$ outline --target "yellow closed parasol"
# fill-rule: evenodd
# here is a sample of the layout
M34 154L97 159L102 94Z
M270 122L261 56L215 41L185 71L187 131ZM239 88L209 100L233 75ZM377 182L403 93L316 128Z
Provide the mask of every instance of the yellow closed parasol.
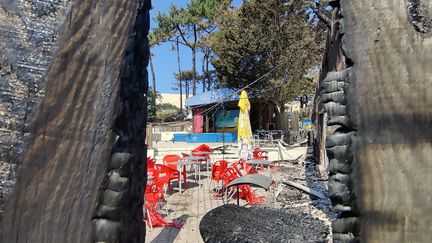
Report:
M253 141L252 132L250 122L249 113L251 106L248 97L247 92L243 90L241 93L240 98L238 105L240 109L239 117L238 122L238 131L239 153L240 159L248 160L252 159L253 155L253 145L252 147Z

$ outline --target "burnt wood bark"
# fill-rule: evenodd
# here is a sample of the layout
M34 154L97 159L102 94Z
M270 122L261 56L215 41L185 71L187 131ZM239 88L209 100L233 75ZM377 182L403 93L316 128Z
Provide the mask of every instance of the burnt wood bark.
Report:
M144 242L145 228L142 215L143 193L146 176L145 166L146 148L144 143L146 121L147 67L149 54L147 32L148 34L150 1L146 0L127 1L123 0L96 1L74 0L62 28L58 43L59 49L51 63L45 79L46 93L40 108L31 124L31 137L21 165L18 170L16 186L7 203L0 227L0 242Z
M432 171L431 161L432 151L432 131L429 126L432 122L432 100L430 96L432 89L432 70L430 66L432 59L432 39L429 31L431 3L427 1L404 1L404 4L390 0L378 1L369 0L355 1L342 0L333 2L335 14L341 18L333 18L333 23L339 23L336 39L339 43L334 50L329 50L329 55L342 53L345 58L345 68L327 72L320 86L320 100L329 116L328 125L333 127L336 131L326 140L327 154L330 160L330 173L329 190L333 205L340 213L340 217L333 224L334 241L339 242L428 242L432 240L430 229L432 202L431 195Z
M2 213L5 200L14 186L16 170L20 163L30 135L29 126L39 103L45 92L45 86L44 77L57 49L57 39L70 6L70 0L47 1L43 0L9 1L0 1L0 183L0 216Z

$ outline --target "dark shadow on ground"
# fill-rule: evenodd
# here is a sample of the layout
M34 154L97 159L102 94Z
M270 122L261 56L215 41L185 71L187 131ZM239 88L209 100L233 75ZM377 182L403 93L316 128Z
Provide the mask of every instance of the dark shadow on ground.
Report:
M166 227L150 242L153 243L170 243L174 242L174 241L180 232L181 230L181 228L170 227ZM183 215L175 219L173 219L173 222L178 223L184 223L189 217L188 213Z
M177 181L173 181L171 184L171 190L167 190L166 194L168 195L172 195L176 193L179 193L179 186ZM186 190L188 190L200 186L200 184L193 182L193 178L192 180L187 180L186 185ZM182 184L182 194L185 191L184 184ZM202 177L201 179L203 179Z

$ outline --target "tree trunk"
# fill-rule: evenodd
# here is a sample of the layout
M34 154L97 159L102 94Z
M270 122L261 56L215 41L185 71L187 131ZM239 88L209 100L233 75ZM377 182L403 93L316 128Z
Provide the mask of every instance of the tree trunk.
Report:
M432 43L430 37L430 18L424 11L431 11L430 6L419 7L420 1L407 1L408 6L392 0L369 0L357 1L341 0L333 15L332 32L336 46L328 52L328 67L335 68L326 74L325 78L321 83L320 99L323 103L329 117L327 124L337 130L328 137L326 144L330 165L329 193L335 209L342 212L333 224L334 241L352 242L360 240L364 242L431 242L430 225L432 214L426 212L432 211L432 169L431 165L432 149L430 124L432 124L432 100L429 96L432 92L432 74L430 66L432 62ZM343 23L343 34L339 32L339 23Z
M185 88L186 98L189 98L189 90L190 92L189 88L190 84L189 86L189 80L185 80Z
M0 222L0 242L144 242L146 229L143 217L144 192L146 180L146 155L145 136L148 83L147 70L149 50L148 39L150 1L108 0L104 1L73 1L72 7L68 8L65 23L58 23L61 27L55 55L44 78L46 88L44 97L32 122L28 147L19 166L14 190L7 202ZM21 0L5 5L3 0L1 14L11 5L7 15L18 12ZM1 18L2 28L6 18Z
M285 112L285 104L280 104L279 107L279 113L282 114Z
M203 93L206 92L206 81L205 66L205 54L202 60L202 91Z
M177 36L176 43L177 58L178 66L178 71L179 77L180 77L181 69L180 55L179 48L179 41ZM183 108L183 89L182 84L183 80L180 78L179 83L180 102L180 109L182 112Z
M209 92L211 88L211 78L209 70L209 64L210 60L209 62L210 56L210 50L208 50L206 57L206 66L205 73L207 80L208 84L207 89Z
M192 57L193 75L193 85L192 83L193 89L192 87L193 96L195 96L196 95L197 87L196 67L196 52L197 34L196 26L195 24L193 25L194 41L192 49L191 47L192 51Z
M151 52L150 51L149 62L150 68L152 76L152 89L153 93L157 94L156 93L156 82L155 73L152 60L153 60L153 56Z
M196 48L192 48L192 63L193 73L192 94L193 96L196 95L197 88L197 84L196 69Z

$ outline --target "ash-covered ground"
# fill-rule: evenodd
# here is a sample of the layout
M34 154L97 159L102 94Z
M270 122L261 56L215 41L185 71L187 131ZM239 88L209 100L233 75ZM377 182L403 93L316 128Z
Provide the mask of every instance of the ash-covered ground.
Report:
M327 176L319 173L314 164L300 160L301 162L293 162L283 161L269 174L276 181L277 185L275 190L278 195L276 201L272 200L273 192L265 193L259 190L259 194L266 194L266 203L259 206L250 206L238 207L232 204L219 207L211 211L203 217L200 227L201 234L205 242L331 242L331 220L336 216L331 209L331 204L327 192ZM316 191L327 197L324 200L296 188L280 183L284 180L288 180L300 184Z

